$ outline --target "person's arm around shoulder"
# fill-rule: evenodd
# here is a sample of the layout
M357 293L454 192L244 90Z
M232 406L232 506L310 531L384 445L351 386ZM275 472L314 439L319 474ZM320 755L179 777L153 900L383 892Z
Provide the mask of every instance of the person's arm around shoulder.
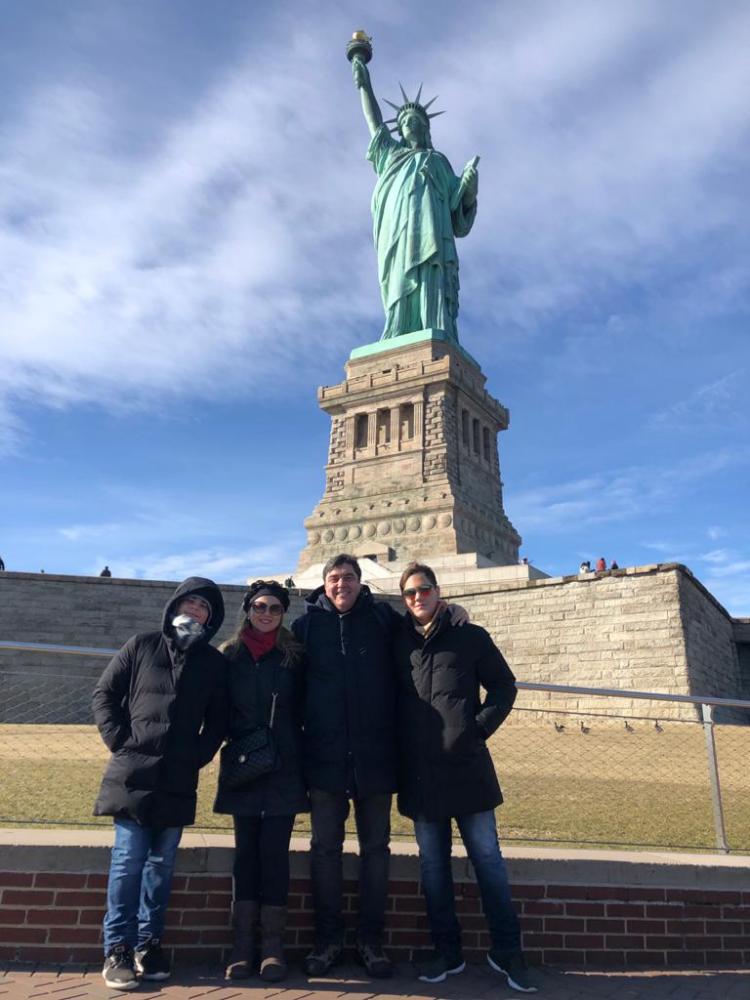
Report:
M133 636L110 661L97 682L92 697L92 705L94 720L103 741L109 750L114 753L124 744L130 732L130 719L128 711L124 704L128 695L137 649L137 636Z
M475 631L478 650L476 665L477 677L486 694L480 710L476 718L476 723L485 739L492 735L502 723L511 711L517 695L515 678L503 655L485 630L477 626L472 626Z
M205 710L203 723L198 742L198 761L200 769L211 761L227 735L229 720L229 695L228 691L229 661L221 652L215 649L215 662L211 663L209 669L216 670L219 674L212 693Z

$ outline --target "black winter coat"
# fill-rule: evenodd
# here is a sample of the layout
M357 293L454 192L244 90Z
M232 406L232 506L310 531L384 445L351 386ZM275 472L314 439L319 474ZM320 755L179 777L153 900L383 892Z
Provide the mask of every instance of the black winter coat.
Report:
M227 729L226 659L208 641L220 629L224 616L223 600L218 587L209 580L197 577L186 580L177 589L163 612L162 631L134 635L106 667L93 692L94 718L104 742L112 753L94 808L94 814L119 816L157 827L182 826L194 823L199 769L213 758ZM203 638L183 653L174 646L171 621L180 598L195 592L209 601L213 610Z
M397 784L396 682L390 643L404 619L385 602L375 603L369 589L364 585L351 612L339 615L321 587L308 597L306 613L294 622L292 630L305 647L306 660L303 745L305 777L309 788L341 793L358 797L394 792Z
M398 809L405 816L432 820L489 810L502 803L502 796L492 760L485 741L500 725L510 712L516 696L515 678L502 655L486 631L477 625L451 626L448 613L442 615L432 634L426 638L417 631L409 615L394 644L399 684L400 763ZM487 690L484 702L480 699L480 685Z
M244 786L234 789L223 788L220 779L214 812L248 816L287 816L310 810L302 773L301 754L301 733L303 661L282 667L283 651L275 647L255 662L244 643L240 642L230 651L224 651L230 663L229 672L230 717L228 739L232 739L258 727L268 725L274 689L278 692L274 716L273 735L281 762L280 770L260 777Z

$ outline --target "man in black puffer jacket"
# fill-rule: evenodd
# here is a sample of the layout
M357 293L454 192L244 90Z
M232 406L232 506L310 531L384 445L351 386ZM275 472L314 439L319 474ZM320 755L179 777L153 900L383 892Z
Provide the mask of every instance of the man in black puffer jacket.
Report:
M113 815L115 828L104 930L105 961L102 974L109 987L128 990L137 987L136 971L145 979L158 980L169 978L170 964L160 946L176 853L183 827L194 823L199 769L213 758L225 735L227 723L227 664L222 654L208 644L224 622L224 603L218 587L211 580L193 576L179 585L164 611L161 630L133 636L106 667L93 694L94 719L111 755L94 808L94 815Z
M494 811L503 799L486 741L508 716L516 697L515 677L486 630L472 624L456 629L442 609L435 572L425 564L411 563L401 576L400 589L409 614L394 644L399 690L400 765L398 811L413 819L420 857L421 879L436 954L418 978L434 984L464 970L460 928L456 915L451 864L451 822L454 818L475 871L492 942L487 958L491 967L505 975L509 986L521 992L537 992L528 976L521 950L520 926L511 899L507 873L498 842Z
M308 596L306 613L293 624L293 631L305 648L307 661L304 716L304 768L311 801L311 870L316 930L315 946L304 962L308 976L322 976L342 958L344 927L342 912L344 824L353 801L360 850L359 909L357 932L357 956L372 976L388 976L393 968L382 950L388 880L391 801L397 778L396 688L390 643L403 618L385 602L375 603L369 589L361 584L361 570L354 556L343 554L330 560L324 568L324 585Z

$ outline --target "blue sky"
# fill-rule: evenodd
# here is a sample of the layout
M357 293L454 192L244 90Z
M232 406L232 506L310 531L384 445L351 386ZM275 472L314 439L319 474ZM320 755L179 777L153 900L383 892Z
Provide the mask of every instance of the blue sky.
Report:
M478 218L471 235L461 242L460 340L483 365L490 391L511 409L511 427L500 439L506 506L530 560L551 574L574 572L581 559L603 555L624 565L676 560L686 563L734 614L750 614L749 440L750 177L750 7L741 0L529 0L460 6L438 0L377 4L139 0L9 0L3 6L0 190L0 551L9 569L96 574L106 562L116 575L172 579L203 572L227 583L293 567L304 540L302 523L322 494L329 420L317 409L315 386L339 382L350 349L378 338L382 323L369 211L374 174L365 159L368 135L343 49L353 29L364 26L374 38L373 81L380 99L423 86L447 112L433 122L433 140L458 170L475 154L481 155Z

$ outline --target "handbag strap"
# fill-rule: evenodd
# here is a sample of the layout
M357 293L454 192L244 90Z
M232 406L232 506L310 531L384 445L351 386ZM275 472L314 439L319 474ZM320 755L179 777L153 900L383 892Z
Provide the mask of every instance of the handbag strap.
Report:
M273 672L272 696L268 724L268 728L273 728L275 716L277 697L278 699L278 663L274 663ZM257 703L260 707L260 661L254 661L255 680Z

